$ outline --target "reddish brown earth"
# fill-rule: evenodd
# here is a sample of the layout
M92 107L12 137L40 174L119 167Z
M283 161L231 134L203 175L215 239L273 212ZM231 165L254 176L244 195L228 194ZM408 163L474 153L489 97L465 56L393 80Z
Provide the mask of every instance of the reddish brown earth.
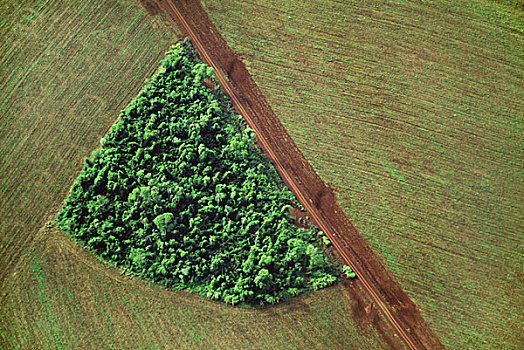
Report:
M258 144L274 164L283 180L306 209L314 224L324 231L333 244L335 255L343 262L351 267L357 275L358 279L355 283L348 284L348 296L358 301L353 311L361 323L372 323L388 340L391 346L397 348L402 347L399 337L409 349L431 349L444 348L441 342L423 319L418 308L385 268L381 264L366 242L340 209L332 189L323 182L306 160L286 131L249 74L240 57L232 51L208 17L198 1L187 1L155 0L160 8L168 13L197 48L204 62L213 67L217 78L226 94L230 97L237 112L243 115L250 127L256 131Z

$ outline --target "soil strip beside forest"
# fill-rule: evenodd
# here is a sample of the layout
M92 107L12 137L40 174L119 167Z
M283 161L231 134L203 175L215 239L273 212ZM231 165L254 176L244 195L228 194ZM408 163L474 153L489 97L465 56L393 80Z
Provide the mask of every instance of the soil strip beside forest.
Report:
M237 112L245 118L249 126L256 131L257 143L273 163L283 180L307 211L314 224L326 234L333 244L334 252L342 262L350 266L356 274L358 288L368 293L374 307L378 309L396 333L410 349L431 349L444 348L440 341L424 320L418 308L391 275L381 264L366 242L339 207L333 192L319 177L292 140L258 88L238 55L233 52L210 20L198 1L155 0L162 10L167 12L198 50L204 62L214 68L216 76L226 94L230 97ZM387 328L384 322L374 322L378 327ZM391 345L397 343L392 338Z

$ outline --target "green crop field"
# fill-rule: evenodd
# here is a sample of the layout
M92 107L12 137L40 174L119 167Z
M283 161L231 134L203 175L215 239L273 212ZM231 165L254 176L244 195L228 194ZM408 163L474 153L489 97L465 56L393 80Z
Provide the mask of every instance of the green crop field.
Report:
M181 291L177 292L161 288L143 280L123 275L121 271L102 262L50 223L83 165L83 158L90 155L114 122L121 108L127 105L157 69L164 54L177 40L177 33L169 20L161 16L150 2L125 0L63 1L26 0L17 2L0 1L0 82L0 318L0 348L40 349L163 348L235 348L308 349L320 348L389 348L388 344L372 325L378 322L377 314L372 313L353 318L369 301L350 297L352 286L340 284L322 291L302 296L273 307L258 309L232 307Z
M204 0L203 5L221 33L242 57L258 85L292 137L322 178L334 188L341 206L406 291L421 308L424 317L446 346L463 349L524 347L522 335L524 226L523 213L524 158L523 149L523 46L524 13L516 2L464 1L358 1L346 2L327 0L308 1L299 6L288 1L227 1Z

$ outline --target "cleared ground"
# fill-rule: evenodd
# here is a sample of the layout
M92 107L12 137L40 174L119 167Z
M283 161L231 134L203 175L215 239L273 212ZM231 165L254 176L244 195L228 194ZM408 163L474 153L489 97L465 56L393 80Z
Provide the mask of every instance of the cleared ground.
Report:
M65 234L53 228L38 229L53 217L82 165L82 159L95 149L121 109L137 94L144 82L157 68L163 54L177 39L170 22L160 16L151 3L127 1L25 1L14 4L0 4L2 55L0 59L1 96L0 150L0 348L134 348L235 348L309 349L320 348L388 348L392 345L372 326L380 321L369 300L361 299L358 285L341 285L271 308L260 310L233 308L181 292L172 292L129 277L97 260Z
M325 181L332 184L342 207L413 300L420 306L424 317L443 342L451 348L522 348L523 252L523 145L521 137L523 130L522 42L523 18L521 9L488 2L388 2L360 1L349 4L335 1L311 1L301 7L282 1L218 1L204 0L204 4L212 20L234 49L240 53L258 85L300 149Z

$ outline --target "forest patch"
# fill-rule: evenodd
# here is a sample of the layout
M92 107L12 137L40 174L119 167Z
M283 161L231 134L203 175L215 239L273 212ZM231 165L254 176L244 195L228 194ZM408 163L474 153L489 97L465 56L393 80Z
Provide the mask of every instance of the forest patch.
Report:
M320 289L335 282L340 271L329 262L321 247L321 238L314 228L298 228L289 214L290 203L299 204L254 142L255 133L243 124L241 117L234 114L224 95L220 91L212 69L199 61L189 41L173 46L157 73L139 95L121 114L109 133L101 141L101 148L93 152L74 184L58 216L60 226L96 254L140 276L174 289L185 289L233 304L242 303L258 304L273 303L309 289ZM211 90L202 82L210 80L214 83Z

